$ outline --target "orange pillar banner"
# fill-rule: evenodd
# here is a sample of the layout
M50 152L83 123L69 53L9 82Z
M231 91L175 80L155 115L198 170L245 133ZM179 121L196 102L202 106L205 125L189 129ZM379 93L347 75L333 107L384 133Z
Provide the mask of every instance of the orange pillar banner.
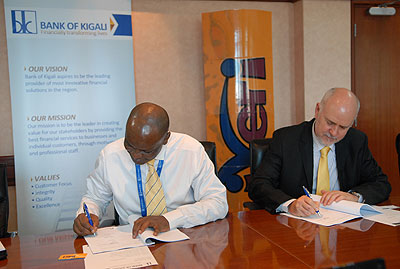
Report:
M241 210L243 201L249 200L244 191L249 173L249 142L254 139L271 137L274 127L273 77L271 12L255 10L229 10L202 14L203 40L203 51L206 103L207 140L216 142L217 154L218 176L228 189L228 199L231 211Z

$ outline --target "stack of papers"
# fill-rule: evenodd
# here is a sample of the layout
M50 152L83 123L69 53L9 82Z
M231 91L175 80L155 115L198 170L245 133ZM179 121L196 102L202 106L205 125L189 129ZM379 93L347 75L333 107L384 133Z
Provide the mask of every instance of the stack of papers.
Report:
M138 268L146 266L156 265L158 264L148 247L142 247L123 249L118 251L106 252L99 254L93 254L88 246L84 244L83 248L83 252L88 254L85 259L85 269L96 268L119 269Z
M375 215L366 217L364 218L370 220L384 224L392 226L400 226L400 211L394 210L392 209L396 208L400 208L396 206L391 205L393 206L374 206L374 208L376 208L382 212L382 214Z
M156 265L157 262L147 246L155 243L153 241L172 242L190 239L189 237L177 229L172 230L167 232L161 233L156 236L153 235L153 230L148 229L141 234L135 239L132 238L132 228L129 224L123 226L114 226L97 229L96 236L90 235L84 237L89 245L83 247L85 253L88 253L85 259L85 268L136 268L145 266Z

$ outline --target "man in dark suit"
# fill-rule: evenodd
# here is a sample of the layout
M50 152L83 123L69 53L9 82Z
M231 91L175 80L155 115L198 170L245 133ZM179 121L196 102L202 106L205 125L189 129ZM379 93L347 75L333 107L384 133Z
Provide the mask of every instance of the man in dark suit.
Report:
M348 89L340 88L333 88L326 92L320 103L317 103L315 110L315 119L293 126L282 128L274 132L273 139L269 149L249 186L249 197L271 213L287 212L299 216L314 215L320 204L305 196L302 186L304 186L309 190L322 196L320 202L324 205L328 205L335 201L346 200L376 204L387 199L391 191L391 187L386 176L376 162L369 149L366 135L362 132L351 127L356 119L360 106L358 98ZM329 147L327 155L327 167L325 175L329 173L328 182L323 189L319 188L320 180L318 176L319 164L321 156L320 149Z

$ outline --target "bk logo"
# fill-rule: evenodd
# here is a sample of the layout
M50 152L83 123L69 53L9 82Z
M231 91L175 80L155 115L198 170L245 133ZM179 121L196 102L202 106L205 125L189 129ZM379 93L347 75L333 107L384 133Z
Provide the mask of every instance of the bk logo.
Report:
M21 10L12 10L11 12L12 26L12 33L17 34L37 34L36 12L37 11Z

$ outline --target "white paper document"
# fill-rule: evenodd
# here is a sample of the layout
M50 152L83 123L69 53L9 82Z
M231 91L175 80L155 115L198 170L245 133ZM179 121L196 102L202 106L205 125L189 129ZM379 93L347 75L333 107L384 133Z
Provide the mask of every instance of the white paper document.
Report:
M185 234L177 229L174 229L166 232L160 233L157 236L153 235L153 230L151 229L146 229L143 233L139 235L142 240L147 244L150 244L155 242L153 241L169 242L173 242L185 240L189 239L189 237Z
M382 210L389 209L399 209L400 207L395 205L386 205L382 206L372 206Z
M84 237L88 244L91 250L95 254L105 252L113 251L122 249L139 247L154 244L153 239L164 242L172 242L184 240L189 239L189 237L177 229L166 232L161 233L156 236L153 235L153 229L148 229L141 234L135 239L132 238L132 229L131 225L125 225L121 226L114 226L101 228L97 230L97 236L91 235Z
M343 223L350 220L362 217L370 216L378 214L381 214L381 211L371 206L366 204L343 200L338 202L334 202L328 206L323 206L321 205L319 210L322 217L320 217L316 214L311 216L305 217L301 217L295 216L289 213L282 213L282 215L311 222L317 224L325 226L330 226ZM310 195L314 201L319 201L322 196L316 195Z
M362 217L367 216L378 214L382 213L379 209L367 204L355 202L351 201L343 200L338 202L334 202L330 205L326 206L321 205L321 208L323 208L331 210L338 211ZM311 195L313 200L316 201L320 201L321 197L322 196L316 195Z
M400 211L389 209L385 209L388 208L392 208L390 207L385 206L385 207L380 207L381 209L383 208L382 213L382 214L375 215L366 217L364 218L370 220L384 224L392 226L400 226Z
M83 248L83 252L88 254L85 259L85 268L88 269L128 269L137 268L154 265L158 264L151 252L147 246L134 248L124 249L112 252L108 252L96 254L93 254L88 246L84 244Z
M147 245L139 238L133 239L132 236L132 230L129 224L122 226L113 226L101 228L96 231L97 236L91 235L84 237L88 244L91 250L94 254L122 249L138 247Z
M323 217L319 217L317 214L306 217L303 217L295 216L289 213L280 213L283 215L294 218L303 220L320 225L326 226L330 226L338 224L341 224L345 222L354 219L362 217L360 216L359 216L338 211L331 210L327 209L321 207L319 211L322 216Z

